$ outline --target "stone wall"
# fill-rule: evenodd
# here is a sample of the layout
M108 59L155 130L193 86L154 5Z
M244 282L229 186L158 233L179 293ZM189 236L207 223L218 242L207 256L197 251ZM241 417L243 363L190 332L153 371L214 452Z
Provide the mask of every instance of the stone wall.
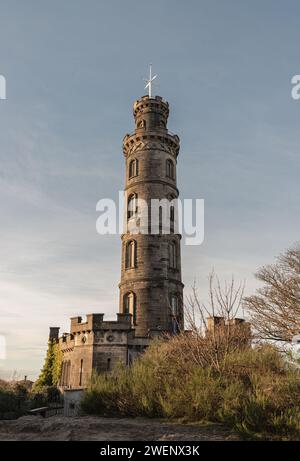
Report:
M62 336L57 340L63 356L62 361L62 373L59 385L62 389L67 388L86 388L94 370L99 373L112 371L119 364L128 365L149 345L149 338L140 338L136 339L130 315L118 314L118 321L103 321L103 314L89 314L85 322L79 317L75 317L71 319L71 332Z

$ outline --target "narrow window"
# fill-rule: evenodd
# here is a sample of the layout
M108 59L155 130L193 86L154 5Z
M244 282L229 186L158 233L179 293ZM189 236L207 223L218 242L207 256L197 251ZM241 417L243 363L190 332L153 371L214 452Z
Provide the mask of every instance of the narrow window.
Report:
M175 221L175 210L174 205L171 205L170 208L170 232L173 233L174 233Z
M172 160L168 159L167 161L166 159L166 176L172 179L174 179L174 164Z
M176 196L172 195L174 194L169 194L168 197L167 197L170 203L169 211L169 215L170 223L169 221L170 229L170 233L172 233L173 234L175 230L175 205L177 208Z
M177 246L176 242L171 242L169 245L169 267L175 269L177 268Z
M178 299L176 295L172 295L171 298L171 307L172 315L177 316L178 312Z
M109 357L107 360L107 371L110 371L111 367L111 360Z
M128 199L127 209L127 213L128 219L131 219L137 212L137 194L131 194Z
M68 361L67 364L67 369L66 384L65 382L66 386L68 386L70 385L70 375L71 365L71 361Z
M130 292L126 294L124 298L124 313L128 313L132 315L132 318L133 324L136 324L136 297L134 293L132 292Z
M128 242L127 241L126 246L125 265L126 269L133 268L135 268L137 265L137 244L135 240L132 240Z
M81 359L80 366L80 371L79 382L79 386L82 386L83 378L82 380L83 376L83 359Z
M162 232L162 228L163 226L162 227L163 222L162 224L163 216L163 211L161 205L159 208L159 234L163 233Z
M172 328L173 334L178 334L180 329L179 326L179 303L178 298L176 294L174 294L172 295L171 296L170 302L171 306L171 312Z
M129 168L129 178L131 178L138 175L138 160L136 159L134 159L130 161Z

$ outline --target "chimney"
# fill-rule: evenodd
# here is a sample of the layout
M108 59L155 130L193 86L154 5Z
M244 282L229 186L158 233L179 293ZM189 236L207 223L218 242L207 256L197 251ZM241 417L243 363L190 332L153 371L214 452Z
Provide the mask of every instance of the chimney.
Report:
M49 337L49 341L51 341L58 340L59 336L59 329L61 328L57 327L50 327Z

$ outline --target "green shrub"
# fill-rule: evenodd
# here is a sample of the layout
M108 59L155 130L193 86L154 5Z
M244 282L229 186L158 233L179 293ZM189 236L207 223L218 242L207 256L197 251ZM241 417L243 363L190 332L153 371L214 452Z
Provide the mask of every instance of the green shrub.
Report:
M11 411L17 411L18 409L18 400L16 396L13 391L0 389L0 414Z
M14 389L0 389L0 419L12 419L16 418L20 416L26 412L27 407L26 402L27 404L27 394L26 394L18 389L12 390Z

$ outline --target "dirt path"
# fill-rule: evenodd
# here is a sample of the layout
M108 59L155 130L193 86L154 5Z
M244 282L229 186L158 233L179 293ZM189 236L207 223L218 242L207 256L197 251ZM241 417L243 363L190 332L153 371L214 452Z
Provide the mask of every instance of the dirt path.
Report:
M126 419L91 417L76 417L70 418L59 416L54 416L46 419L36 416L24 416L17 420L9 421L0 421L0 440L49 440L54 441L64 440L119 441L125 440L150 441L164 441L172 440L183 441L188 440L192 441L213 440L239 440L238 436L219 426L207 426L187 425L143 419Z

